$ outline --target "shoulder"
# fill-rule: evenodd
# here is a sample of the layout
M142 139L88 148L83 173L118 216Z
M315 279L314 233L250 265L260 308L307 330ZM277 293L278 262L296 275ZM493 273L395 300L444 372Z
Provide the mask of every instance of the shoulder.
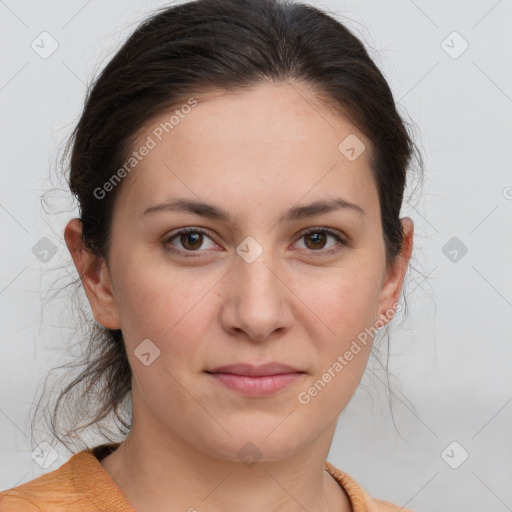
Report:
M42 510L47 511L57 510L57 506L62 505L64 497L69 497L76 493L76 489L74 484L73 469L75 462L81 458L81 454L75 454L70 459L55 470L40 476L30 481L15 487L0 492L0 512L38 512Z
M347 495L350 500L354 512L413 512L412 510L404 508L387 501L373 498L360 486L356 480L346 473L337 468L328 462L326 462L326 470L336 479Z
M3 512L41 512L43 509L38 506L33 502L27 498L22 495L19 495L15 492L10 490L6 491L0 492L0 510Z
M43 510L30 500L20 495L14 490L8 490L0 492L0 510L3 512L39 512Z
M0 492L0 512L38 512L103 511L110 511L135 512L126 501L121 492L101 465L97 456L104 454L113 449L114 444L107 444L84 450L73 455L57 469L19 486Z

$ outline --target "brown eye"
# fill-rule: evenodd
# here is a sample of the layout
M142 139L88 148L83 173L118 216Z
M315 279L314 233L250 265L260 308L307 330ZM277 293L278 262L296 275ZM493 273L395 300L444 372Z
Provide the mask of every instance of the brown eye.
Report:
M183 247L189 250L199 249L202 244L203 238L203 233L193 232L188 233L184 233L180 235L180 241Z
M317 252L321 255L327 255L336 253L343 248L343 246L348 245L340 235L333 231L321 228L311 228L301 236L300 240L304 240L305 248L312 252ZM328 245L331 238L334 242Z
M306 244L309 249L322 249L324 246L327 238L324 232L316 232L309 234L305 235Z
M206 252L199 249L206 249L214 247L216 245L206 232L199 228L186 228L180 230L164 240L163 244L166 249L177 254L194 253L199 253ZM210 245L208 248L208 241L210 241Z

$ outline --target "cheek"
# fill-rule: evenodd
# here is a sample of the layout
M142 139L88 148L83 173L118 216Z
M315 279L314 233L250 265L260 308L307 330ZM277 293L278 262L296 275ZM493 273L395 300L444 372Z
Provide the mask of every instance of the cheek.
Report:
M356 336L367 327L371 326L376 320L375 316L379 301L381 276L373 267L365 267L347 266L337 270L327 278L316 282L314 286L309 286L301 296L312 312L318 317L314 324L322 325L329 338L337 340L335 344L338 348Z
M213 307L212 302L218 305L218 297L215 293L215 285L219 280L219 276L213 272L199 274L197 269L175 269L158 264L151 266L147 257L141 259L145 264L138 264L136 259L125 260L124 265L118 267L118 271L123 271L123 277L116 285L116 299L119 315L127 350L133 352L143 340L150 339L160 350L162 360L166 360L166 366L179 368L179 363L191 362L192 365L202 342L211 328Z
M337 269L328 279L317 282L315 286L309 290L304 301L314 313L304 324L309 331L309 338L317 341L316 345L320 363L309 385L303 391L301 404L311 403L311 409L330 410L340 412L350 399L358 385L364 372L372 346L372 335L379 298L381 275L377 266L359 258Z
M307 385L302 388L298 399L302 413L309 417L328 411L336 415L340 413L353 395L364 373L372 347L372 332L378 300L374 279L362 279L356 276L341 278L331 280L329 284L320 286L310 293L308 303L312 305L312 310L321 321L310 319L306 324L310 330L309 339L316 340L316 351L319 357L319 363Z

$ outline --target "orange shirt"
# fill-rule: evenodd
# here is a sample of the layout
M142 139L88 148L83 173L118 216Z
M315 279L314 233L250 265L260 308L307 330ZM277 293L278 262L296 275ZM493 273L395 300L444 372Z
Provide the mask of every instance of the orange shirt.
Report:
M0 493L0 512L136 512L99 462L104 456L117 447L119 443L111 443L98 446L75 454L65 463L55 470L26 483ZM338 482L350 499L354 512L412 512L385 501L372 499L350 476L326 462L326 469Z

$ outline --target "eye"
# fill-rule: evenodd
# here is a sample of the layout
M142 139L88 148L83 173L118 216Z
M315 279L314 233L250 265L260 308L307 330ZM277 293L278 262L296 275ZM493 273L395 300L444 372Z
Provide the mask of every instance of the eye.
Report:
M202 252L198 250L203 246L205 237L209 239L212 243L212 246L216 245L203 229L191 227L189 228L185 228L180 230L169 237L163 242L165 247L172 252L181 254L185 252L189 253L194 252ZM183 249L178 248L177 249L173 242L180 244Z
M180 230L165 239L163 243L166 249L174 253L182 255L186 253L187 258L197 256L190 253L201 253L200 249L206 249L214 247L216 245L206 231L200 228L188 227ZM345 246L349 245L338 233L326 228L316 227L318 228L310 228L302 234L299 240L306 240L305 249L312 252L321 253L318 255L329 255L337 253ZM210 247L204 247L205 238L211 241ZM329 246L326 242L330 239L335 241Z
M318 227L316 228L310 228L305 232L303 232L299 240L305 240L306 249L308 249L314 252L319 252L323 255L335 254L340 251L343 247L348 244L338 233L325 228ZM330 245L325 251L326 243L329 238L333 239L335 243Z

